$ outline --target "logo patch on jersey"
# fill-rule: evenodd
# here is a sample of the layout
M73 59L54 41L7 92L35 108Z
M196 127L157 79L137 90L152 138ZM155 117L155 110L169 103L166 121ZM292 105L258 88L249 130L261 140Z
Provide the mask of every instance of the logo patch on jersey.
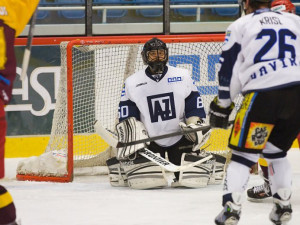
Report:
M168 93L150 96L147 97L147 101L151 120L152 123L158 122L158 121L160 117L162 121L170 120L176 118L175 103L174 99L174 95L171 91L171 93Z
M269 124L261 123L251 122L248 133L245 145L246 148L253 149L259 149L259 150L264 148L267 141L274 126L273 124Z
M234 125L233 133L235 137L239 134L241 130L241 126L240 117L237 117L236 121Z
M138 87L143 85L146 85L148 83L146 82L142 82L144 83L140 83L135 86Z
M7 16L8 14L5 6L0 6L0 15L3 16Z
M182 77L170 77L172 78L168 78L168 83L178 82L182 81Z
M224 44L226 44L229 40L230 35L231 37L231 31L229 30L227 30L225 35L225 39Z
M124 82L121 94L121 97L125 96L125 84Z
M243 136L242 133L242 128L244 118L244 114L241 113L241 110L237 115L235 121L231 136L230 137L230 141L229 141L231 145L235 146L239 146Z

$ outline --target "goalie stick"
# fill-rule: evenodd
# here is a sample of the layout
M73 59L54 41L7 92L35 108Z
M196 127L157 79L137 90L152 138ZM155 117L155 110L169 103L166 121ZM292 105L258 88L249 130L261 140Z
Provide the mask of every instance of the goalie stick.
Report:
M138 151L138 155L139 154L160 166L166 170L172 172L178 172L182 170L185 170L200 164L212 158L212 154L202 159L195 162L184 165L178 166L170 162L159 155L157 155L153 152L150 150L146 148L143 149ZM107 143L113 147L117 148L118 143L119 143L117 139L115 134L112 132L103 127L99 122L100 121L96 121L94 125L95 130L97 134L101 136ZM144 142L141 142L142 143L148 142L150 138L146 139L138 140ZM152 138L162 139L161 137L166 135L162 135L160 136L154 137ZM177 131L176 133L170 133L173 134L179 135ZM134 142L129 142L132 143Z
M212 128L211 127L210 125L206 125L201 127L185 131L180 131L167 134L163 135L155 136L156 137L151 137L144 139L134 141L125 143L121 142L119 142L116 140L117 142L115 147L118 148L125 147L138 144L143 143L149 142L162 139L180 135L184 135L188 133L193 133L199 131L208 131ZM101 133L102 130L103 134L105 131L115 136L116 136L114 133L108 130L101 125L99 121L95 121L94 127L97 133L101 136L102 136L101 134L97 132L98 129ZM104 138L103 136L104 140L107 140ZM112 135L107 134L110 136Z
M165 159L159 155L157 155L150 150L146 148L142 149L143 150L138 151L139 154L153 162L160 166L168 171L173 172L178 172L182 170L185 170L189 168L193 167L202 163L212 158L214 156L210 155L197 161L184 165L178 166Z

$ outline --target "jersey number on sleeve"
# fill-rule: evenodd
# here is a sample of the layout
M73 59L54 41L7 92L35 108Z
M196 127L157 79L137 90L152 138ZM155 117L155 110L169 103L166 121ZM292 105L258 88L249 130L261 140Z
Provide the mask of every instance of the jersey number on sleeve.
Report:
M203 108L204 107L203 104L202 99L199 95L199 97L197 97L197 108Z
M291 56L291 58L295 58L296 55L294 46L291 45L286 43L286 37L290 37L291 39L296 40L296 36L294 33L287 29L280 29L278 32L272 29L263 29L258 35L256 39L261 39L265 36L270 38L269 39L265 44L258 52L255 56L254 59L254 63L271 60L269 59L262 59L264 55L266 55L276 43L278 46L279 52L277 58L281 58L281 59L285 58L285 56L286 52L290 52Z
M129 116L129 111L128 106L121 106L120 108L119 106L118 114L119 118L125 118Z

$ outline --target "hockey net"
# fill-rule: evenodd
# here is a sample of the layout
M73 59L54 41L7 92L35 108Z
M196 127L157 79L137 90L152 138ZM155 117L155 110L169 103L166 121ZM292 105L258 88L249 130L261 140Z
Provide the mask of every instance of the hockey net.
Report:
M124 80L133 73L145 67L140 54L144 43L152 37L106 37L99 39L76 40L61 43L61 66L60 83L53 120L50 140L44 154L39 157L33 157L19 163L17 171L17 180L26 180L68 182L72 181L74 172L78 168L84 168L89 173L93 173L93 168L105 165L105 161L114 155L114 150L99 136L95 134L94 125L95 120L99 120L102 125L110 130L114 130L118 115L118 104L120 100ZM192 72L192 76L199 91L202 96L206 113L212 99L217 93L218 84L217 73L219 66L218 62L224 35L187 35L171 36L157 36L167 43L169 50L169 64L176 67L188 68ZM227 146L229 130L214 129L206 150L229 156L230 152Z

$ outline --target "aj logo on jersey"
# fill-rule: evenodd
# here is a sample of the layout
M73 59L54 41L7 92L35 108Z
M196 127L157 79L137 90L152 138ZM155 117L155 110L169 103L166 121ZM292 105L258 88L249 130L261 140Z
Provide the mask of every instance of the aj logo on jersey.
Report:
M158 121L160 117L162 121L170 120L176 117L176 115L174 97L173 93L171 92L172 93L168 93L150 96L147 97L148 106L152 124L153 123L158 122Z

